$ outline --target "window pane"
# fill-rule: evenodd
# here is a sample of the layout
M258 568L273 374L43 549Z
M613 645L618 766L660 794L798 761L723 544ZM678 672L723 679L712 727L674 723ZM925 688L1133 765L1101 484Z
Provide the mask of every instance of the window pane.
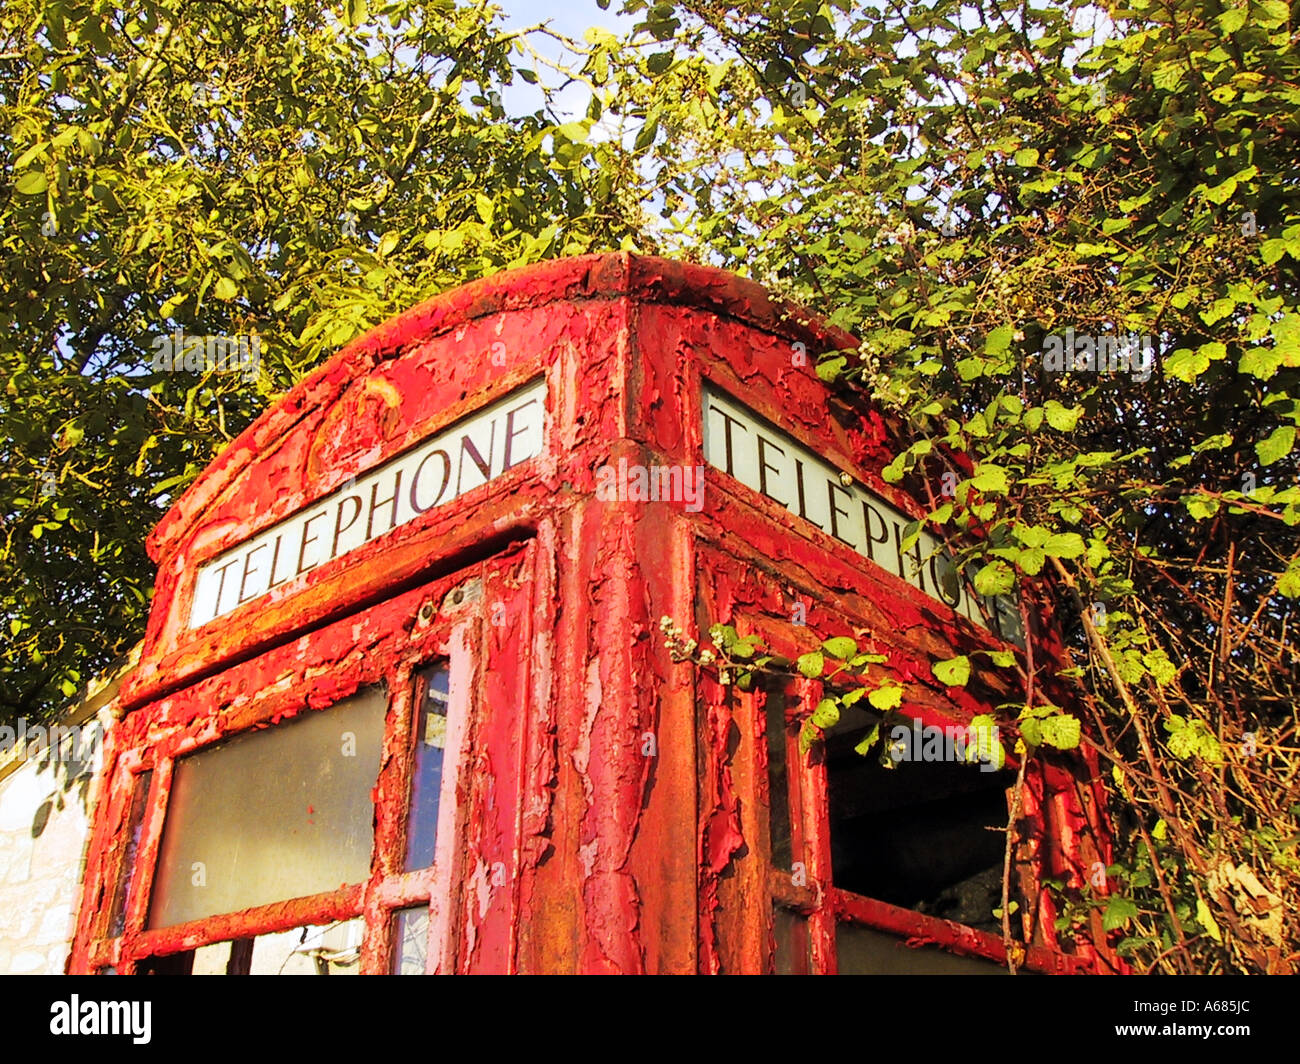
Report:
M845 975L984 975L1009 974L1004 967L988 959L959 956L931 946L909 948L903 939L858 925L842 923L837 926L836 935L839 973Z
M364 933L364 922L360 917L325 927L310 926L274 934L261 935L254 939L249 975L359 975L360 950Z
M774 970L777 975L809 975L809 946L807 917L783 907L775 906L773 910L773 929L775 944Z
M188 973L195 975L352 975L359 974L360 951L364 932L364 920L358 917L326 926L306 926L246 939L213 943L177 957L188 958Z
M422 975L426 973L427 963L427 945L429 929L429 914L428 905L398 910L394 916L394 954L391 973L401 975Z
M114 937L121 935L125 929L126 916L135 880L135 861L139 846L142 825L152 778L152 770L138 774L134 782L127 827L128 839L123 861L121 878L116 889L109 924L109 934Z
M447 667L443 664L422 669L416 676L417 707L416 732L411 794L407 827L407 848L403 870L410 871L431 866L434 862L444 751L446 740L449 681Z
M880 716L855 706L847 707L825 741L833 884L838 888L996 933L1000 925L991 912L999 903L1007 811L1006 788L1015 781L1013 774L966 762L957 740L965 741L964 732L951 734L893 718L880 731L890 768L881 763L882 746L878 743L865 758L854 750Z
M770 799L769 822L770 859L773 867L789 871L793 863L792 837L789 796L788 761L788 738L785 714L787 699L783 690L768 690L765 697L769 795Z
M307 711L290 721L238 737L176 761L151 908L150 926L161 927L332 890L368 878L373 840L373 789L378 773L386 706L385 694L376 687L323 711Z

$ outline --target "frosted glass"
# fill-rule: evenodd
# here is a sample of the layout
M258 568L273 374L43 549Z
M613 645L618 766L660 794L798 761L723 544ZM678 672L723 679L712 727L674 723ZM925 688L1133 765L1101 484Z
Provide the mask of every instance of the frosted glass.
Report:
M373 790L378 776L386 707L386 694L374 687L323 711L308 711L285 723L242 735L176 761L151 906L150 927L163 927L298 897L327 892L368 879L373 843Z

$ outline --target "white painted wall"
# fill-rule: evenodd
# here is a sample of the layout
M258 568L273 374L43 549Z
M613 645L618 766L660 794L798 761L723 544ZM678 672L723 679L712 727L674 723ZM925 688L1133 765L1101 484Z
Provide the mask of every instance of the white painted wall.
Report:
M0 772L12 769L0 779L0 974L63 974L69 953L84 868L84 858L90 827L96 776L100 766L104 725L91 714L77 734L83 760L72 759L72 741L64 741L55 758L48 747L35 752L15 749L0 757ZM105 724L112 722L107 713L100 713ZM0 742L8 735L0 732Z

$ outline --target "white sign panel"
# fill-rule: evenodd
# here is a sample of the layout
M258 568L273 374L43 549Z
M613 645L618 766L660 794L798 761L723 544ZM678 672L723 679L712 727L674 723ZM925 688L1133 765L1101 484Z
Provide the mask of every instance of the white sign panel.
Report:
M203 625L332 560L338 558L489 481L542 452L546 382L539 381L516 392L380 466L357 477L328 496L204 564L198 570L189 621L191 629Z
M706 388L703 435L705 460L934 598L1005 639L1024 645L1016 603L1006 596L985 600L992 623L984 623L973 594L965 587L937 538L924 530L910 551L901 549L911 519L854 481L846 486L839 470L732 398Z

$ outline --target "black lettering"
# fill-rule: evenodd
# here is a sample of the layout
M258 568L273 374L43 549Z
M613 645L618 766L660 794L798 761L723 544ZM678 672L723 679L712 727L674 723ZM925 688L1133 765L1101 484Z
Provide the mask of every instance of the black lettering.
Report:
M260 592L255 592L251 594L245 594L245 587L250 571L249 563L254 554L267 548L267 544L264 543L245 553L243 571L241 578L238 601L239 604L257 596Z
M217 571L220 575L214 606L213 619L221 613L221 601L224 591L224 585L226 570L238 563L238 557L222 565Z
M874 544L878 543L883 544L888 541L888 525L883 514L867 500L863 499L862 504L864 524L866 533L866 552L868 558L874 560ZM875 537L872 532L872 515L878 520L881 536Z
M283 533L277 534L274 547L270 573L271 581L268 586L268 590L275 587L289 579L287 576L282 578L278 581L274 579L277 567Z
M838 528L837 515L848 516L848 511L839 509L836 503L835 492L840 492L851 498L844 487L832 480L827 480L828 498L830 513L830 531L832 536L853 548L854 544L839 534Z
M375 537L373 526L375 511L378 506L391 504L389 527L384 531L389 531L396 527L398 507L397 502L402 476L402 470L398 469L394 480L393 495L377 501L378 483L372 485L370 504L367 521L366 541Z
M803 473L803 463L797 459L795 461L796 471L798 504L800 517L819 528L825 528L818 523L814 521L808 516L806 511L805 488Z
M446 451L439 449L434 449L422 459L416 469L411 482L409 497L411 508L416 514L420 514L439 504L448 485L450 473L450 458ZM444 472L441 485L435 498L428 506L421 507L418 503L417 496L421 475L427 462L436 455L441 457L444 465Z
M503 463L502 473L508 470L514 465L525 460L512 461L512 450L513 438L527 430L527 426L522 429L515 431L513 427L515 414L530 405L537 403L538 399L534 398L507 412L506 417Z
M765 446L770 447L784 456L786 451L758 434L757 440L759 463L759 492L783 506L789 506L787 502L776 497L768 491L766 474L768 470L779 473L779 469L766 463Z
M360 496L350 495L340 500L336 513L335 525L330 554L331 559L338 555L339 541L342 533L348 530L354 524L362 509L362 501ZM354 509L346 525L342 525L342 518L343 504L350 501L354 503Z
M308 536L309 525L315 520L326 517L326 513L323 511L305 520L302 531L303 537L300 547L297 568L295 575L299 575L316 567L320 562L314 562L309 566L304 566L303 562L308 544L317 542L316 536Z
M458 479L456 492L458 496L464 492L462 488L465 456L468 452L472 461L486 481L491 479L491 460L494 452L495 434L495 420L491 425L491 433L487 459L484 458L474 442L468 434L461 437L461 447L458 466Z
M733 444L731 430L733 424L738 425L744 431L748 431L740 421L731 417L724 411L715 406L711 409L723 418L725 423L724 436L724 443L726 454L726 461L725 472L734 477Z

